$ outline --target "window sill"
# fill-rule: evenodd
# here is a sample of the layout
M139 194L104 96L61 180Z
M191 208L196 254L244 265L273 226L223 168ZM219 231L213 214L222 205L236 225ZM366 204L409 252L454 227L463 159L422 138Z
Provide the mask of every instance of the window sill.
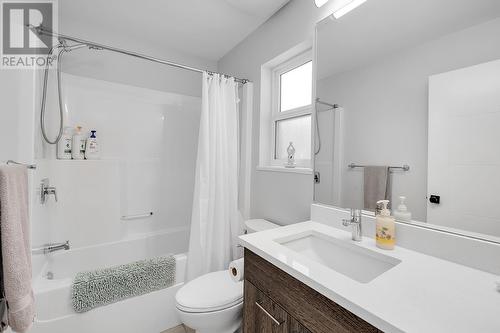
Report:
M257 166L257 171L261 171L276 172L290 173L303 174L312 175L312 169L303 167L287 168L283 166Z

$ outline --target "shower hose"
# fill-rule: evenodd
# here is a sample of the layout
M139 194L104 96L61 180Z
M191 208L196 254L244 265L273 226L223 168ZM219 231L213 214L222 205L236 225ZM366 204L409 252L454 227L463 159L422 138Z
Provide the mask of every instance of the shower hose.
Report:
M43 139L49 144L57 144L63 134L64 124L64 117L62 95L61 70L63 57L65 52L69 52L77 48L85 47L85 44L77 44L69 46L62 42L57 45L52 47L48 52L46 65L44 71L41 106L40 119L40 126ZM50 60L56 48L60 50L57 56L56 70L57 76L57 86L59 117L59 128L57 136L54 140L50 140L47 134L45 120L48 81Z

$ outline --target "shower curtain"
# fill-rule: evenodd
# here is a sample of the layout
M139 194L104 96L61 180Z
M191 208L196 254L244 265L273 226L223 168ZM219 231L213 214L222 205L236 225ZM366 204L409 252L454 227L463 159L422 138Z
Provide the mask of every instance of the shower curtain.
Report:
M237 238L242 232L242 218L238 208L239 133L238 94L237 85L233 78L227 78L222 75L203 73L202 109L200 123L195 180L187 270L188 281L208 272L227 269L229 262L237 256Z

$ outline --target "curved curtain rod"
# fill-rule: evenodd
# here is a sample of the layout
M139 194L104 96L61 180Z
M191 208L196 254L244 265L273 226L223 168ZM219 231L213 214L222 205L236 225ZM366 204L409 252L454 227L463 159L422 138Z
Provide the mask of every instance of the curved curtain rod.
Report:
M92 48L102 49L118 53L131 56L142 59L178 68L200 73L206 72L210 74L215 74L216 72L201 69L170 61L169 61L139 53L102 44L97 43L90 41L74 37L61 34L47 29L41 25L36 27L32 25L28 25L28 28L36 34L41 35L45 35L55 37L61 40L71 41L77 43L86 45ZM245 84L252 81L247 79L235 78L235 81L242 84ZM219 74L227 77L231 77L231 76L224 74Z

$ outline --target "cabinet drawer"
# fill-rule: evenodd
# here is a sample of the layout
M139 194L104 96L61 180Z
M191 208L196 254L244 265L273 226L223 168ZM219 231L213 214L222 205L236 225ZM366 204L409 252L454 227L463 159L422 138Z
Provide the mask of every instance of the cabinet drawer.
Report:
M288 315L283 309L263 293L257 289L254 285L247 281L245 281L244 290L244 333L286 333L285 327Z
M244 333L311 333L309 331L293 318L279 305L273 301L261 291L257 289L254 285L247 281L245 281L245 299L244 312L243 329Z

